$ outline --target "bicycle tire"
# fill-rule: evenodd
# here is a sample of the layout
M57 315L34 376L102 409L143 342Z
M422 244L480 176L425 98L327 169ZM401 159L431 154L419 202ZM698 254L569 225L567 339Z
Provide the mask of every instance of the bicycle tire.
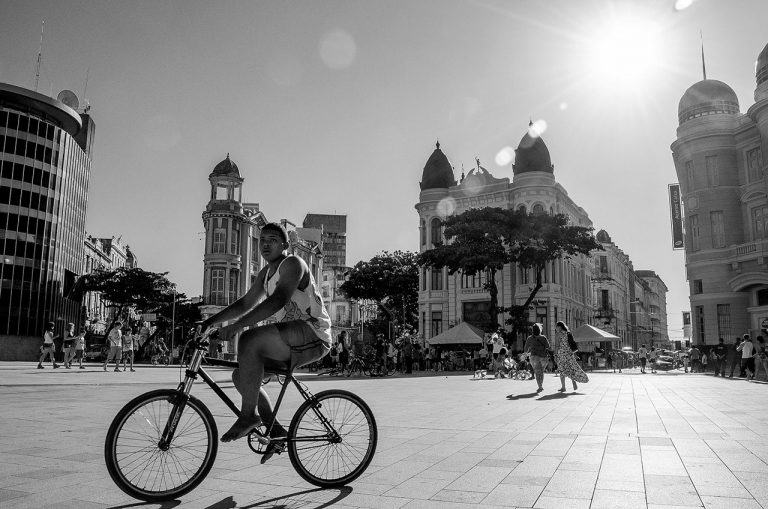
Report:
M309 483L322 488L327 488L343 486L357 479L367 468L372 460L376 450L378 435L376 421L370 408L359 396L344 390L333 389L320 392L299 407L291 421L288 437L288 452L291 463L298 474ZM313 435L318 438L326 435L327 431L316 413L321 412L333 426L340 439L334 443L329 436L326 442L306 440ZM330 472L320 473L320 469L330 469Z
M179 392L169 389L161 389L148 392L136 397L124 406L114 418L107 433L105 444L105 461L110 476L121 490L132 497L149 502L172 500L189 492L201 483L210 471L216 457L218 445L218 433L215 421L209 409L197 398L190 396L180 417L174 438L169 449L163 452L157 445L171 411L177 404ZM188 479L182 479L189 472Z
M393 376L396 371L396 366L394 362L388 362L387 365L385 373L386 373L386 376Z
M363 363L360 370L362 375L367 376L373 376L373 370L370 365L366 364L368 363Z

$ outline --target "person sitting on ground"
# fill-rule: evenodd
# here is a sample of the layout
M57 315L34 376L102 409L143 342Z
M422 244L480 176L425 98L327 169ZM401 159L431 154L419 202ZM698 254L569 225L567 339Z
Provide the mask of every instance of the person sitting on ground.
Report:
M242 396L241 414L220 440L227 442L242 438L261 425L270 430L273 438L287 436L287 431L277 420L266 392L261 387L266 360L288 364L291 369L320 359L331 351L331 321L308 266L303 259L288 252L290 246L288 234L282 224L268 223L262 227L260 237L260 251L267 264L256 276L254 283L245 295L202 323L207 328L221 328L220 333L225 336L241 333L238 345L239 367L233 371L233 383ZM285 449L285 441L273 440L267 446L262 462ZM257 324L271 317L276 322L261 326Z

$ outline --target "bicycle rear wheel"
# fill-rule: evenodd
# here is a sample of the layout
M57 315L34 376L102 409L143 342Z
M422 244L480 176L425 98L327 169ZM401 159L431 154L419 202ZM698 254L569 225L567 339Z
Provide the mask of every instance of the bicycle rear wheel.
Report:
M199 485L210 471L217 453L218 433L214 419L207 407L196 398L190 396L180 416L172 442L163 450L159 445L164 430L173 411L180 402L179 394L176 390L162 389L142 394L125 405L114 419L107 433L105 445L105 461L111 477L120 489L135 498L146 501L161 501L174 499L187 493Z
M343 486L358 478L367 468L375 453L378 435L375 419L368 405L358 396L350 392L342 390L327 390L317 394L314 399L307 400L299 407L290 424L288 439L288 451L291 462L299 475L309 483L323 488Z

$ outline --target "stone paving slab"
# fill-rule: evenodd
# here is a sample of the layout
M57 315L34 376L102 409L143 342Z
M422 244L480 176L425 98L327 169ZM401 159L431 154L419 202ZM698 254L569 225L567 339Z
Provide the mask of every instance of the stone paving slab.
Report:
M560 381L547 374L544 393L535 394L535 382L504 380L471 381L471 374L432 374L408 377L341 379L301 374L312 391L341 387L357 393L369 403L378 421L380 438L377 453L368 471L348 488L319 491L298 477L285 454L262 466L243 443L221 444L215 466L200 487L172 504L143 504L122 493L110 479L103 461L104 437L114 415L132 397L155 388L173 388L179 381L179 369L138 366L135 373L104 372L93 364L85 370L35 370L35 363L0 363L0 508L51 507L77 508L176 507L213 509L236 508L435 508L462 509L471 507L584 508L651 508L670 507L755 508L768 506L768 385L694 374L595 373L576 392L556 393ZM193 393L211 409L221 431L234 418L208 387L196 385ZM216 369L209 372L236 399L227 370ZM300 400L290 389L285 400L286 422ZM270 383L266 389L273 395L280 387Z

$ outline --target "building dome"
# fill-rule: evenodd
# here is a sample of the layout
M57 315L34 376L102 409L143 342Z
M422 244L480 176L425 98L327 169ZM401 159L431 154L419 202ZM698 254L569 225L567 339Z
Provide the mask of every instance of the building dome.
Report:
M764 82L768 80L768 43L760 53L758 57L755 65L756 79L756 84L759 85Z
M515 152L515 161L513 165L513 172L515 175L523 173L541 171L550 173L554 173L554 170L548 149L541 136L533 137L527 132L521 140Z
M597 241L603 243L612 243L611 237L609 235L604 229L601 229L595 236Z
M681 125L691 119L707 115L718 114L739 114L738 98L729 85L717 80L706 79L696 83L688 88L680 100L678 110L679 124Z
M217 164L214 168L211 176L231 176L240 177L239 169L235 163L231 161L229 154L228 153L226 159Z
M421 190L440 188L447 188L456 185L453 170L446 156L440 149L440 145L437 141L436 148L428 159L424 168L420 185Z

